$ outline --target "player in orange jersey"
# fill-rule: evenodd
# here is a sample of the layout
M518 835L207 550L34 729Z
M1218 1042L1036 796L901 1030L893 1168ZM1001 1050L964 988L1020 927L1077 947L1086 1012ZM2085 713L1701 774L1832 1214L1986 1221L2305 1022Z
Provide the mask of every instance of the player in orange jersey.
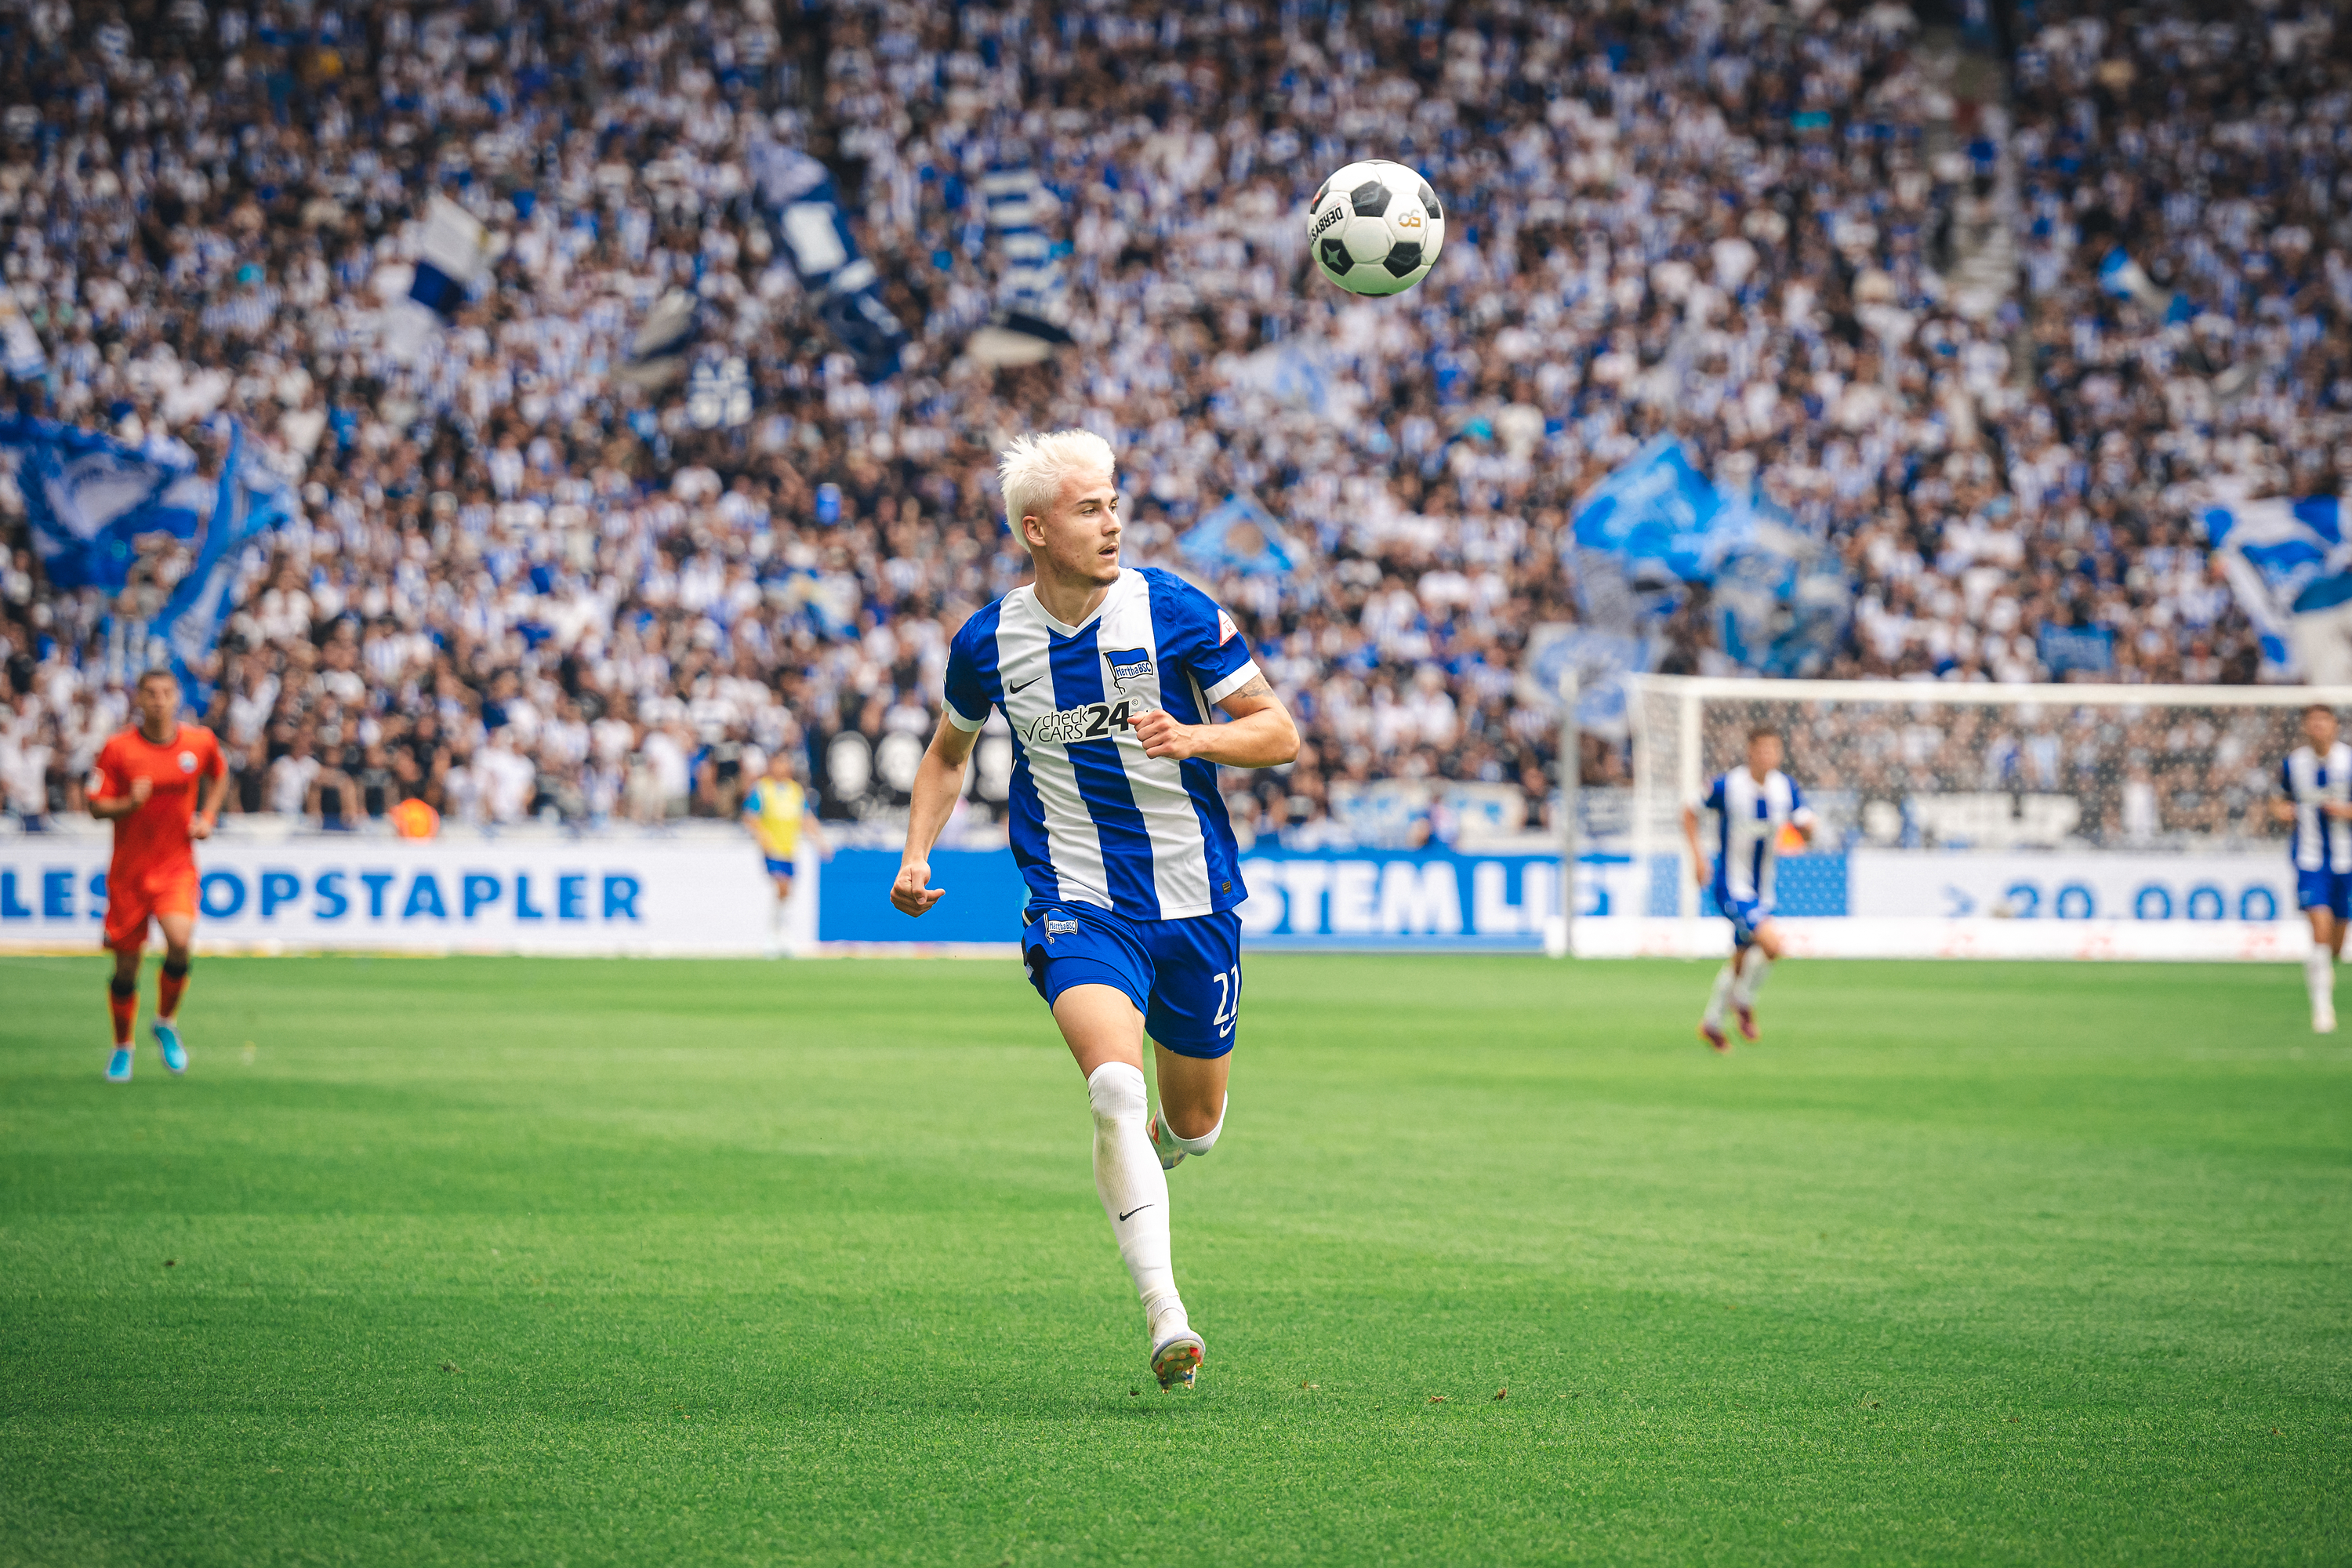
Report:
M116 959L110 991L114 1046L105 1075L109 1082L128 1083L131 1076L138 972L150 919L162 928L166 946L153 1028L165 1065L173 1073L184 1072L187 1055L175 1026L176 1010L186 982L199 884L193 843L211 836L227 784L226 763L215 735L205 727L179 723L180 684L169 670L152 669L140 677L133 699L138 723L113 735L100 752L88 792L91 816L114 822L114 847L108 875L104 942Z

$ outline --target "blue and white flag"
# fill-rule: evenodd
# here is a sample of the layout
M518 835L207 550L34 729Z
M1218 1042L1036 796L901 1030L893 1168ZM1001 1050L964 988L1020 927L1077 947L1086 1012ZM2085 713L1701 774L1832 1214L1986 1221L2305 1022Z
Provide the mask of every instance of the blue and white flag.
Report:
M255 457L241 426L233 426L230 447L219 476L194 561L150 626L150 634L163 640L173 668L199 710L210 701L209 683L199 671L217 644L220 630L231 608L230 597L245 545L262 533L282 526L296 515L296 501L289 484Z
M32 536L50 585L59 589L94 588L118 593L127 581L138 535L158 532L190 538L196 521L174 485L193 471L193 456L176 443L152 443L136 448L102 433L22 416L0 420L0 450L12 454Z
M2195 311L2186 294L2177 292L2168 295L2157 287L2122 246L2112 247L2101 261L2097 278L2103 290L2115 298L2131 300L2171 326L2189 320Z
M1357 417L1361 398L1346 396L1345 383L1337 396L1328 352L1313 340L1292 336L1244 355L1228 372L1226 385L1234 394L1255 393L1320 417L1345 423Z
M1581 498L1571 519L1575 543L1580 551L1595 552L1633 566L1650 564L1683 582L1709 581L1750 517L1745 510L1727 513L1712 484L1690 462L1680 442L1672 436L1659 436Z
M428 206L407 296L388 309L384 337L387 345L397 357L413 360L429 336L452 321L483 275L493 248L490 231L457 204L436 194Z
M2337 496L2319 496L2293 500L2283 498L2228 501L2205 507L2200 514L2209 543L2217 552L2234 597L2259 635L2265 661L2285 669L2294 666L2290 633L2295 616L2331 610L2352 600L2352 544L2346 541L2343 504Z
M1072 341L1066 328L1068 313L1061 257L1068 248L1053 238L1045 226L1059 211L1060 202L1033 167L1025 163L1002 164L990 168L980 183L993 248L1001 263L995 325L1053 344L1066 344Z
M1655 637L1607 632L1569 623L1542 623L1529 628L1515 686L1520 704L1537 710L1556 708L1562 692L1564 677L1572 671L1578 678L1577 723L1583 732L1622 741L1629 731L1628 694L1623 677L1652 668L1661 649Z
M1300 555L1273 516L1250 495L1235 495L1204 515L1178 542L1178 552L1189 564L1213 576L1234 572L1246 576L1291 573Z
M1710 582L1723 652L1740 665L1769 677L1800 679L1818 676L1834 656L1852 616L1853 584L1842 560L1825 541L1759 496L1725 497L1726 532L1737 541L1726 553Z
M1755 493L1725 495L1691 464L1678 439L1661 435L1581 499L1572 519L1578 591L1588 625L1620 635L1633 634L1672 612L1682 600L1680 584L1706 584L1712 590L1725 653L1742 665L1775 677L1815 674L1832 657L1851 615L1853 584L1833 550Z
M749 149L749 167L759 199L774 226L803 286L815 290L831 287L838 279L853 288L874 275L870 265L860 274L844 272L861 260L830 172L819 160L778 142L758 140Z
M486 226L451 199L436 195L429 206L408 298L446 320L452 319L480 276L489 251L489 233Z
M1680 443L1669 435L1654 438L1580 499L1572 516L1573 573L1581 620L1590 626L1619 636L1632 636L1670 615L1684 600L1683 584L1710 581L1731 542L1714 531L1721 507L1712 485L1690 463Z
M757 200L778 235L802 286L816 301L819 317L831 335L856 361L862 379L877 383L897 372L908 338L905 329L880 299L877 268L860 255L831 173L814 158L775 142L761 140L750 146L748 163Z
M47 363L43 345L11 291L0 287L0 366L11 379L21 381L38 379L47 372Z

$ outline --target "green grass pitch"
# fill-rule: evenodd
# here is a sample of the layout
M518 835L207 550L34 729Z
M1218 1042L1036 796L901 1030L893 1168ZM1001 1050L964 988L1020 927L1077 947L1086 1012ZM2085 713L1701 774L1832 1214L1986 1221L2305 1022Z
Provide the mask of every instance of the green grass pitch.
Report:
M2305 1033L2300 973L2285 967L1789 963L1771 981L1763 1044L1717 1060L1690 1037L1711 970L1697 964L1345 957L1253 959L1225 1141L1171 1176L1179 1277L1210 1351L1196 1393L1164 1396L1148 1381L1140 1317L1091 1189L1083 1085L1013 963L320 960L203 961L185 1012L194 1070L172 1081L145 1040L129 1089L102 1084L103 960L0 962L0 1563L2317 1563L2352 1559L2352 1050Z

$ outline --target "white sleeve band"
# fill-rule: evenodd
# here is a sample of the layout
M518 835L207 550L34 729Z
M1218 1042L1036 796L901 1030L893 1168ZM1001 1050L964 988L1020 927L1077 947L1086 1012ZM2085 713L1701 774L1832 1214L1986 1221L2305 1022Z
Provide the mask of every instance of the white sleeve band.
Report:
M1245 662L1244 666L1206 690L1203 695L1208 702L1213 704L1220 702L1258 677L1260 671L1253 659Z
M950 702L942 699L942 712L950 723L959 730L967 733L980 731L986 721L985 715L978 719L967 718Z

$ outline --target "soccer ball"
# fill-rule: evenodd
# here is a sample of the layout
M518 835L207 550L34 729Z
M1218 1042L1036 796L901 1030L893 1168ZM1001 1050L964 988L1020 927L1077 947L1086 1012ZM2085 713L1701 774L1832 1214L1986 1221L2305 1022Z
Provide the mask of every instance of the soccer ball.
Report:
M1444 215L1435 193L1414 169L1392 162L1374 160L1348 164L1328 178L1318 190L1307 216L1307 237L1318 268L1329 281L1354 294L1381 296L1399 293L1423 279L1435 261L1444 240Z

